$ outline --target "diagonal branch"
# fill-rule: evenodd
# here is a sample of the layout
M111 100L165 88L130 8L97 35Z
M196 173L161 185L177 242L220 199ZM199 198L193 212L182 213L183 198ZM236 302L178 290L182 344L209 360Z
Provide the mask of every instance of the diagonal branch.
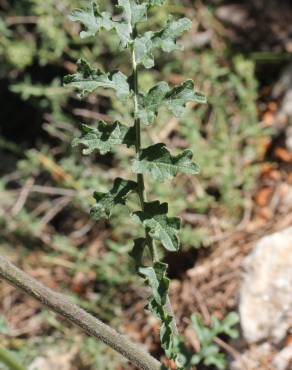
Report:
M163 367L158 361L149 354L143 350L137 345L133 343L126 337L118 333L113 329L85 311L75 304L71 303L66 297L49 289L19 269L11 263L4 257L0 255L0 278L2 278L12 285L21 290L41 303L52 311L60 315L67 320L83 329L88 335L93 336L100 340L118 352L139 368L145 370L159 370Z

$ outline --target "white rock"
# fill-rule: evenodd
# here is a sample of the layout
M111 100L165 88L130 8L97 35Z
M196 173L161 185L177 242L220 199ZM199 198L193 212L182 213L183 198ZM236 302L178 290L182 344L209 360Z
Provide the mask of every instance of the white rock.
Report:
M292 125L291 125L287 128L286 133L286 145L288 150L291 151L292 151ZM291 104L292 106L292 102L291 100Z
M292 103L291 105L292 99L292 89L290 88L285 94L283 100L281 108L281 113L284 115L289 117L290 119L292 116Z
M291 370L292 366L292 346L290 345L285 348L279 353L274 357L273 362L273 366L274 366L276 370Z
M71 349L67 349L67 352L59 352L52 349L47 351L46 355L42 356L36 357L30 365L29 364L28 370L68 370L72 369L72 364L76 355L78 351L78 347L72 347Z
M242 353L233 361L231 362L230 367L231 370L253 370L257 369L262 370L277 370L273 365L273 368L271 362L273 355L273 350L272 346L268 343L264 343L262 344L253 346ZM271 366L267 367L266 364L271 364Z
M243 279L240 291L240 300L239 309L243 334L246 340L251 343L270 338L275 343L279 343L285 336L288 330L292 325L292 227L285 230L263 238L259 240L253 252L245 259Z

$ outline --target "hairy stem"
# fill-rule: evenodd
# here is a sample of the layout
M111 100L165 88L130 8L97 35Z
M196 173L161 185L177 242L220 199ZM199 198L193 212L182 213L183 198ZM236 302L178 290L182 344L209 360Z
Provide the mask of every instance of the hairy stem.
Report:
M139 154L141 149L141 128L140 119L136 117L139 108L138 105L139 88L138 83L138 72L135 53L133 49L132 54L133 76L134 102L134 109L135 119L134 123L136 136L136 141L135 146L136 150L136 154ZM143 174L137 174L138 193L140 201L141 208L144 212L145 207L145 203L147 199L145 191L145 185L144 178ZM153 240L150 235L148 230L146 230L146 240L152 256L152 258L154 261L158 260L158 256L157 249ZM133 32L136 34L136 31Z
M136 144L135 142L136 153L139 154L141 149L141 134L140 119L135 117L138 112L138 97L139 93L138 80L138 73L135 54L134 49L132 52L133 77L134 91L134 107L135 119L134 126L135 124ZM145 187L143 174L138 174L137 176L138 190L139 197L142 210L144 210L145 206Z
M138 102L139 91L138 78L138 70L137 66L135 52L133 48L132 53L133 79L134 99L134 107L135 121L134 123L135 127L136 139L136 143L135 147L136 149L136 153L139 154L141 149L141 126L140 119L136 117L139 109ZM137 176L138 192L142 211L145 209L145 201L147 201L145 190L145 185L144 178L143 174L138 174ZM149 247L153 262L159 261L159 256L155 242L149 233L149 230L146 230L146 240L148 247ZM167 296L166 308L167 312L172 318L172 328L174 335L179 335L178 331L176 321L173 310L171 304L169 296ZM133 34L133 38L135 38L137 32L134 29Z
M159 370L163 367L158 361L149 354L143 350L137 345L133 343L126 337L118 333L113 329L85 311L75 304L71 303L66 297L51 290L40 283L19 269L11 263L4 257L0 255L0 278L2 278L12 285L21 290L44 305L52 311L60 315L67 320L81 328L89 335L97 338L118 352L139 368L145 370Z

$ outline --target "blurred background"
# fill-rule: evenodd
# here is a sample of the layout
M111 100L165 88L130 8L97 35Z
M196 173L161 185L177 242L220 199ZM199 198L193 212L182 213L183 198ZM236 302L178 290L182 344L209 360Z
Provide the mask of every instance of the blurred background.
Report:
M288 0L212 0L168 0L164 6L154 9L147 26L158 30L170 14L190 17L194 25L181 39L184 52L157 55L155 69L140 72L141 89L147 91L155 82L165 80L171 84L177 84L188 78L193 78L198 89L208 96L208 105L191 105L182 119L174 119L165 111L161 111L155 125L145 129L144 143L165 141L173 152L189 147L194 151L196 161L201 167L201 175L196 177L180 175L169 185L148 182L149 196L170 202L170 214L182 217L182 248L178 255L165 255L172 281L171 296L180 327L194 351L200 351L202 346L191 319L200 315L204 326L209 327L212 315L222 321L230 311L240 311L243 329L238 340L231 340L226 333L215 338L216 347L225 358L226 363L207 365L204 355L197 369L231 368L236 369L288 369L292 367L277 367L277 359L283 350L291 349L291 317L285 321L285 333L277 343L267 335L261 338L261 345L252 345L245 328L256 324L244 316L246 299L242 274L245 259L255 248L261 238L277 232L289 245L280 263L290 263L291 270L278 267L288 275L280 278L292 283L292 241L287 229L291 224L292 192L291 163L292 159L292 3ZM0 251L31 275L55 290L65 292L77 303L137 341L145 344L154 355L161 356L158 334L159 323L143 309L148 293L135 273L129 255L133 238L142 234L123 208L118 209L110 222L93 223L88 216L94 190L107 191L116 176L130 177L129 162L133 152L120 147L114 154L82 156L79 148L71 148L71 140L79 134L80 123L94 124L97 120L131 122L129 107L116 101L109 90L94 94L81 101L73 91L62 86L63 75L74 72L76 60L81 57L105 71L119 69L126 74L130 73L129 54L119 51L118 40L114 34L102 33L95 39L79 40L79 24L68 21L67 17L73 9L88 3L80 0L0 0ZM118 355L43 309L35 302L4 283L0 283L0 344L14 354L29 370L121 370L130 368ZM291 314L292 300L276 302L277 310L274 316L281 315L284 305ZM280 254L276 250L278 243L268 252L274 262ZM113 9L115 1L100 1L103 8ZM251 286L255 286L257 277L244 272ZM0 357L0 369L7 369Z

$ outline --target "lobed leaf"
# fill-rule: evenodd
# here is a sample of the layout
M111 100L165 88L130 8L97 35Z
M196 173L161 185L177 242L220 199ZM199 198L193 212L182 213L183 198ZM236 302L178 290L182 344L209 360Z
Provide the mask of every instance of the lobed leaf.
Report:
M165 26L162 30L154 33L153 42L155 48L159 48L166 52L171 52L182 48L177 43L177 38L181 36L184 32L191 28L192 22L187 18L182 18L176 21L170 16Z
M134 49L136 61L138 65L142 64L148 69L153 67L154 65L154 57L152 53L152 52L154 48L152 39L153 37L153 32L149 31L149 32L144 33L144 35L140 37L137 37L134 42Z
M147 280L148 284L151 288L153 297L159 305L165 305L169 287L169 280L166 274L168 266L164 263L160 262L155 262L153 267L140 267L139 270L140 274L144 276Z
M100 13L97 6L96 2L92 1L89 8L83 9L78 9L74 10L69 19L75 22L80 22L84 27L86 31L81 31L80 36L82 38L90 37L91 36L95 36L101 29L110 30L114 27L114 23L111 19L110 14L106 12Z
M235 312L231 312L226 316L225 316L223 320L219 320L214 316L212 316L212 324L213 332L217 335L222 334L222 333L234 339L238 337L239 334L237 329L235 326L238 324L239 320L239 315Z
M158 143L141 150L137 158L133 160L132 167L133 172L138 174L149 173L153 176L153 178L159 181L163 181L174 177L180 172L190 174L198 174L200 170L198 166L192 162L193 154L191 150L185 150L180 154L176 156L172 156L171 154L163 143Z
M175 347L176 342L176 338L172 330L172 322L173 318L168 314L165 308L169 287L170 281L167 276L167 265L161 262L155 262L153 267L140 267L139 272L146 280L152 291L152 295L149 300L148 309L162 322L160 330L160 339L162 347L165 351L168 358L175 358L176 354Z
M123 10L122 17L125 21L115 22L113 27L116 31L121 41L123 47L129 46L127 45L132 42L134 36L133 32L137 24L147 19L147 10L151 7L155 5L162 5L165 0L152 0L144 1L140 2L136 0L118 0L118 7Z
M133 30L137 23L142 21L142 20L146 19L147 8L147 4L140 4L133 0L118 0L118 6L123 10L122 17L125 21L114 22L114 27L121 41L122 47L126 47L131 42Z
M77 138L73 140L72 145L74 147L81 145L85 146L85 150L84 148L82 153L86 155L91 153L96 150L100 151L101 154L105 154L111 151L117 145L125 144L129 147L135 144L135 138L136 136L134 127L128 127L122 124L118 121L112 124L108 124L103 121L99 121L97 124L97 127L91 127L87 125L81 125L82 134L81 138Z
M138 23L146 19L148 5L146 1L146 3L140 3L135 0L119 0L118 2L118 6L123 9L123 17L126 21L131 27L131 29L133 29L137 23Z
M171 359L176 359L177 356L175 342L176 338L172 330L172 322L173 318L171 316L167 315L163 321L160 330L160 337L161 345L164 350L167 357Z
M133 214L134 219L140 221L146 229L149 229L151 237L161 242L161 243L167 250L172 251L176 251L179 249L179 245L178 232L180 228L181 222L179 218L173 217L171 218L167 217L168 209L167 203L161 204L158 200L153 202L145 203L144 211L138 211Z
M103 218L109 218L111 214L113 208L117 205L124 205L126 200L127 195L131 192L136 191L137 187L137 183L132 181L126 180L120 178L116 178L114 182L113 188L107 193L103 193L95 192L94 197L97 203L90 211L91 217L95 220L99 220Z
M91 67L87 61L80 59L77 63L77 72L72 75L68 75L64 77L64 85L76 88L80 92L80 96L83 97L94 91L99 88L109 88L115 90L118 98L125 100L130 94L130 88L128 83L127 78L122 72L116 71L109 73L104 73Z
M194 91L194 83L192 80L188 80L177 86L171 89L167 83L163 81L159 83L149 90L147 94L139 97L139 110L136 117L140 119L142 123L147 125L152 123L157 115L160 107L164 106L168 108L176 117L181 116L184 112L186 107L186 103L190 101L200 103L206 103L206 97L201 93Z
M89 7L84 9L75 9L69 19L72 21L81 23L85 30L80 32L80 37L83 38L95 36L100 31L104 29L108 31L115 30L121 41L122 47L127 47L132 40L133 31L137 23L144 21L147 17L147 11L150 7L163 4L165 0L149 0L144 2L140 2L135 0L118 0L118 7L122 9L122 19L119 21L113 20L111 15L106 12L100 12L96 2L92 1Z
M86 31L81 31L80 37L83 38L94 36L103 29L108 30L106 31L114 30L116 31L121 40L122 45L125 47L131 38L131 29L130 25L126 22L121 21L121 22L114 21L109 13L105 12L100 13L97 5L95 1L92 1L90 7L85 9L76 9L69 18L72 21L77 21L81 23L84 27ZM120 0L120 4L126 1Z
M183 18L176 21L170 16L163 29L157 32L151 32L153 31L146 32L143 36L139 37L134 40L134 48L137 64L143 64L146 68L150 68L154 66L154 60L153 51L156 49L161 49L166 52L171 52L182 48L177 43L177 39L187 30L191 27L191 22L188 18Z

